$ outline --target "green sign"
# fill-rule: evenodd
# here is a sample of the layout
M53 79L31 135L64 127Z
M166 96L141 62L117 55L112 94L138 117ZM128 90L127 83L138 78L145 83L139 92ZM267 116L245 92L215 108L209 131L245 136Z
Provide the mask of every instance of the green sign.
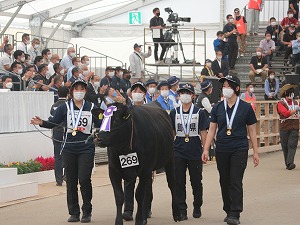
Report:
M135 11L133 12L129 12L129 25L142 25L142 21L141 12Z

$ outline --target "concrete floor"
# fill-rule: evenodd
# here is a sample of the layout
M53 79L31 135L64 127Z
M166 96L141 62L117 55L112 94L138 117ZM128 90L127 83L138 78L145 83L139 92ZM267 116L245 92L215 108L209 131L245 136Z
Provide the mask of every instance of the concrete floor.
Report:
M252 159L250 156L244 180L244 211L241 215L241 223L245 225L300 225L300 154L298 150L295 161L298 166L295 170L291 171L286 170L283 164L283 157L282 152L275 152L261 155L260 164L257 168L253 168ZM66 204L65 187L57 187L52 183L40 187L41 190L38 197L15 202L0 206L0 225L57 225L70 224L66 222L68 215ZM188 211L189 220L179 223L182 224L200 224L209 225L224 224L223 219L225 215L222 209L222 203L218 178L218 174L215 163L204 166L203 179L204 190L204 203L202 209L203 218L197 219L192 218L192 198L190 185L188 181L187 190L188 194L187 201L190 208ZM114 198L112 188L109 182L107 172L107 165L97 167L96 173L93 176L94 191L92 224L107 225L114 224L115 212ZM171 214L171 202L170 193L167 187L165 176L156 176L153 189L154 189L153 214L152 218L148 220L148 224L167 225L175 224L172 219ZM134 222L124 222L125 225L134 224Z

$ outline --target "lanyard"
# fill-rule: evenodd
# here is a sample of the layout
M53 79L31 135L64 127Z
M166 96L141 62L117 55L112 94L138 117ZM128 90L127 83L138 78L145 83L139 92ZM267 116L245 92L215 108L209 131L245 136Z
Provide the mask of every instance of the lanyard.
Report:
M229 121L229 117L227 111L227 100L225 97L224 102L224 106L226 114L227 129L231 130L232 129L232 125L236 114L240 99L238 96L232 113L230 120Z
M295 106L293 100L292 101L292 105L290 106L286 100L287 99L283 98L282 99L288 107L290 111L291 110L295 110Z
M190 130L190 125L191 121L194 108L194 104L192 104L190 110L188 117L187 123L184 122L183 111L183 107L181 104L180 109L180 113L181 121L185 135L185 136L189 136Z
M71 114L72 122L73 130L77 130L77 129L81 116L84 104L85 104L85 102L83 99L82 107L81 107L79 112L76 118L75 119L74 106L73 100L70 101L70 106Z

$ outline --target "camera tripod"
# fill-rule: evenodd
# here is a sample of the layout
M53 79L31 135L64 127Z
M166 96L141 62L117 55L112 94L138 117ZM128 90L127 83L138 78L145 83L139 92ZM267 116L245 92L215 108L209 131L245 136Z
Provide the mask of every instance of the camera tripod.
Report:
M165 41L169 43L166 43L166 51L164 60L166 59L167 55L173 45L175 54L173 58L172 59L172 64L177 64L179 63L178 56L178 44L184 60L184 64L187 61L184 54L183 47L180 35L177 24L175 27L173 24L170 30L171 31L166 31L168 32L167 37Z

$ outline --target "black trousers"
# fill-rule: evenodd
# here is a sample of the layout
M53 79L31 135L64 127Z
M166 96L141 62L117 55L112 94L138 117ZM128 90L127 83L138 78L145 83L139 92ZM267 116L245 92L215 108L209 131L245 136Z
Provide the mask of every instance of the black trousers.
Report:
M216 152L216 156L217 166L219 172L221 189L223 202L223 210L228 214L226 215L239 218L240 214L243 210L243 179L245 168L246 170L248 155L248 151L236 151L234 152Z
M238 54L238 43L233 41L232 42L228 42L228 65L230 70L234 70L235 68L235 66Z
M164 57L166 50L166 45L162 42L164 42L164 39L162 38L153 38L153 42L161 42L160 45L162 49L159 59L162 60L164 59ZM154 43L154 53L155 61L158 61L158 49L159 43Z
M54 156L55 160L54 169L56 181L57 183L61 183L64 181L62 180L63 174L62 157L61 153L61 149L62 143L53 140L54 150ZM53 134L53 138L62 142L64 133L60 132L54 132Z
M294 160L297 148L299 135L299 130L294 129L286 131L280 130L280 136L281 144L284 156L284 161L286 166L290 166L289 165L294 163ZM299 122L297 121L295 120L295 122Z
M186 198L186 171L188 168L190 176L190 180L193 192L194 199L193 204L194 208L198 209L202 206L203 202L203 196L202 173L202 169L203 165L201 160L189 160L179 157L175 157L175 165L176 187L176 191L179 204L179 207L180 211L186 211L187 209Z
M289 58L292 53L292 47L285 47L285 54L284 59L289 59Z
M79 181L82 198L83 203L82 210L84 214L89 214L92 210L92 206L91 202L92 198L92 190L91 175L94 164L94 153L82 154L75 154L63 152L63 163L65 168L65 172L67 179L66 184L67 182L67 203L70 216L71 215L79 215L80 211L78 199L78 190L77 186Z

